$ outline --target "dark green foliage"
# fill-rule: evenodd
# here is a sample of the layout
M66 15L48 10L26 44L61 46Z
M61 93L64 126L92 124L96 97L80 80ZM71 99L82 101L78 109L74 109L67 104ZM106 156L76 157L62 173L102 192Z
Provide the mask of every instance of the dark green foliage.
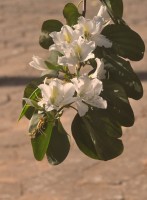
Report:
M64 16L68 25L72 26L76 24L78 20L78 19L81 15L78 11L77 7L73 4L71 3L67 3L69 4L66 4L64 8L63 13Z
M107 99L108 107L107 109L112 118L118 120L121 125L124 126L128 127L133 125L134 123L134 116L133 111L130 105L128 98L124 89L121 85L113 81L108 80L104 80L103 83L103 91L101 95L106 101Z
M115 54L125 58L127 58L134 61L138 61L142 59L144 55L145 47L144 43L140 36L126 25L122 25L116 24L118 25L112 24L107 26L103 29L102 34L112 41L113 46L112 47L112 52L113 50Z
M44 22L42 26L41 33L39 40L39 42L42 48L43 47L44 49L48 49L50 45L54 44L53 43L53 40L52 39L49 35L51 32L56 31L57 31L57 32L61 30L61 28L63 25L60 21L56 20L48 20Z
M103 160L109 160L114 158L121 154L123 150L123 146L122 142L119 138L122 134L121 128L119 124L115 119L115 121L110 118L107 112L101 110L96 109L89 111L86 116L82 117L81 117L77 114L74 119L72 125L72 133L75 140L80 150L85 154L90 157L94 159Z
M62 125L60 121L58 120L53 128L53 129L49 145L46 153L49 163L53 165L57 165L64 161L68 154L70 149L70 145L69 141L68 136Z
M118 23L120 19L121 20L123 16L123 4L122 0L101 0L102 3L107 6L108 13L109 13L112 19L115 23Z
M134 71L133 70L131 66L129 61L127 61L122 58L115 55L107 55L104 57L105 69L109 72L110 78L110 79L117 82L123 86L128 97L132 98L136 100L142 98L143 94L143 88L141 82Z

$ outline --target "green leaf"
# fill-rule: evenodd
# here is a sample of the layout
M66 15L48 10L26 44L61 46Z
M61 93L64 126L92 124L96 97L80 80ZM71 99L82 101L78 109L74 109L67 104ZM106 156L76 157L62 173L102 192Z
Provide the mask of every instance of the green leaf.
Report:
M122 134L121 128L118 122L111 119L106 111L98 110L99 109L95 109L90 111L85 116L81 118L78 114L75 117L72 124L72 134L80 150L85 154L90 157L94 159L105 160L109 160L114 158L121 154L123 150L123 146L122 141L118 139Z
M105 100L107 100L108 105L107 109L112 118L116 119L122 126L124 126L128 127L133 125L134 123L134 114L129 102L128 98L124 89L121 85L112 81L108 80L104 80L103 83L103 91L101 95Z
M123 1L121 0L101 0L107 7L107 9L109 13L112 18L112 19L117 20L122 18L123 14Z
M57 71L62 70L63 66L57 65L55 65L47 61L45 61L45 63L50 70L54 70Z
M117 25L111 24L112 25L108 25L103 29L102 34L106 36L113 44L112 46L112 50L118 55L122 57L127 58L134 61L138 61L142 59L144 55L145 47L144 43L141 37L135 32L127 26L118 24Z
M68 154L70 149L70 145L69 140L67 134L62 125L60 121L58 120L55 125L53 129L49 145L46 153L49 163L53 165L57 165L64 161Z
M39 85L43 82L46 77L49 78L53 78L49 75L45 75L41 77L35 80L34 80L26 86L26 89L25 87L23 98L32 100L33 102L34 100L37 101L39 97L40 99L41 97L41 92L39 88L38 89L38 85ZM24 116L28 119L30 120L35 110L35 108L29 105L25 102L25 100L22 101L23 107L21 113L19 117L18 121Z
M87 132L87 128L86 128L84 123L81 117L77 114L74 119L72 123L72 128L71 126L72 132L73 138L74 138L77 145L82 152L91 158L95 159L99 159L99 158L96 151L93 141L92 141L88 131Z
M78 8L73 4L71 3L69 3L65 5L63 12L64 17L66 20L66 21L69 26L73 26L73 25L77 24L78 18L82 15L78 12Z
M31 139L31 142L35 159L39 161L41 161L43 159L48 147L50 140L52 132L53 127L54 125L54 121L52 119L47 121L45 117L36 113L32 116L30 123L30 126L29 131L31 134L35 136L35 137Z
M23 97L26 98L33 100L35 100L37 96L41 95L40 94L40 90L37 86L36 84L32 83L31 83L27 85L24 91L24 93ZM23 102L23 107L20 115L18 120L19 120L24 116L26 116L26 118L30 119L32 116L35 110L35 108L30 106L31 105L28 105L24 100Z
M101 47L97 46L93 52L95 54L95 58L96 57L100 59L103 58L103 51L104 47Z
M124 88L128 97L138 100L139 99L143 96L143 88L141 82L137 76L134 72L130 64L130 62L125 60L120 57L113 55L106 55L104 59L105 67L105 69L109 71L110 78L115 81L122 85Z
M48 49L50 45L54 44L53 43L53 40L52 39L49 35L50 33L55 31L58 32L60 31L63 25L60 21L56 20L51 19L53 20L48 20L44 22L42 26L41 33L39 40L39 42L42 48L43 47L44 49Z
M30 120L29 127L29 131L28 129L30 137L31 135L34 136L38 134L38 130L37 126L40 120L43 119L43 115L42 114L38 114L36 111L31 118Z

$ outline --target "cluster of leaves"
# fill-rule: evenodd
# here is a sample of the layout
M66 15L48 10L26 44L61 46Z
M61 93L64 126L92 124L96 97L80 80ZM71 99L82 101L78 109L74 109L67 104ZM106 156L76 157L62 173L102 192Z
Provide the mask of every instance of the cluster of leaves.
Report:
M82 152L93 159L104 160L109 160L115 158L123 152L123 144L120 138L122 135L122 131L121 126L129 127L134 124L134 114L128 98L132 98L138 101L143 95L143 91L142 84L132 68L129 60L134 61L138 61L142 59L144 54L145 48L144 43L139 35L128 26L123 19L123 4L122 0L101 0L102 4L106 5L109 14L114 24L109 24L103 29L102 34L108 38L113 44L111 48L107 49L103 47L97 47L94 52L95 56L103 60L108 75L107 79L103 80L103 87L104 89L101 95L107 101L108 105L107 109L105 110L94 108L88 111L84 117L80 117L77 113L74 119L71 128L73 137L77 145ZM60 118L56 119L55 120L54 115L50 114L47 117L42 114L40 114L32 107L23 102L23 108L20 116L20 120L25 115L30 121L30 125L29 132L34 133L35 137L31 139L34 155L37 160L42 160L45 154L46 154L49 163L56 165L62 162L68 154L70 147L69 138L60 121ZM47 50L53 43L53 41L49 34L54 31L60 31L63 24L57 20L47 20L42 24L41 35L39 40L40 46ZM73 3L69 3L64 7L63 14L68 25L72 26L76 24L80 14L77 7ZM38 80L33 82L26 86L24 93L24 97L34 100L40 97L40 90L37 86L42 83L43 77ZM56 70L59 67L49 64L48 68ZM95 69L95 62L91 59L91 64ZM43 134L39 133L43 130Z

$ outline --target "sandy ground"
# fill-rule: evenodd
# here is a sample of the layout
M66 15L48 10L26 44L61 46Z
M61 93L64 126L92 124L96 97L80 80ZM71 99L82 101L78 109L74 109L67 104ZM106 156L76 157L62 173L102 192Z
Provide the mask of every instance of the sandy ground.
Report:
M123 139L125 147L124 153L118 158L108 162L96 161L90 159L84 155L77 149L76 145L72 142L70 154L64 163L55 167L49 165L45 159L41 162L37 162L33 157L30 141L26 134L27 133L28 121L24 119L18 124L17 120L21 107L21 99L25 85L34 77L38 76L37 72L29 67L28 64L33 54L43 56L48 52L40 48L38 44L38 39L42 22L47 19L54 18L63 20L62 13L63 4L68 1L62 0L59 1L55 0L0 0L0 95L0 188L0 200L147 200L147 100L147 71L146 67L147 59L147 53L141 62L133 63L134 68L142 80L144 88L144 97L139 101L130 100L135 113L136 121L133 127L124 129ZM141 35L147 44L147 0L124 0L125 8L124 17L128 24ZM89 1L88 10L88 16L92 16L97 13L96 1ZM63 119L66 129L70 132L70 124L72 116L68 112ZM72 2L77 3L75 0Z

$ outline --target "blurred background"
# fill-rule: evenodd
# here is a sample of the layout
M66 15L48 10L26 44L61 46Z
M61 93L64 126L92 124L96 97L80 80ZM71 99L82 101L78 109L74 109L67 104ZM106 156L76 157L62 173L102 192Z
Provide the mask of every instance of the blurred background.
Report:
M28 121L24 119L17 123L18 116L21 110L21 101L25 85L40 74L27 65L31 60L33 55L37 55L43 57L47 54L47 51L42 49L38 43L42 22L48 19L57 19L63 21L62 12L65 3L70 2L67 0L12 0L0 0L0 200L147 200L147 64L147 53L142 61L138 62L132 62L132 66L141 79L144 87L144 97L139 101L130 100L134 110L136 119L134 126L130 128L123 128L123 140L125 148L124 153L119 157L111 161L106 162L91 160L80 152L73 141L71 139L71 150L66 160L59 166L50 166L45 159L41 162L35 161L30 144L30 140L27 135ZM130 27L140 34L147 45L147 0L124 0L124 18ZM87 16L90 17L96 15L99 8L98 0L87 0L88 5ZM66 113L62 121L64 122L66 130L70 133L70 125L73 114ZM71 1L77 5L77 0Z

